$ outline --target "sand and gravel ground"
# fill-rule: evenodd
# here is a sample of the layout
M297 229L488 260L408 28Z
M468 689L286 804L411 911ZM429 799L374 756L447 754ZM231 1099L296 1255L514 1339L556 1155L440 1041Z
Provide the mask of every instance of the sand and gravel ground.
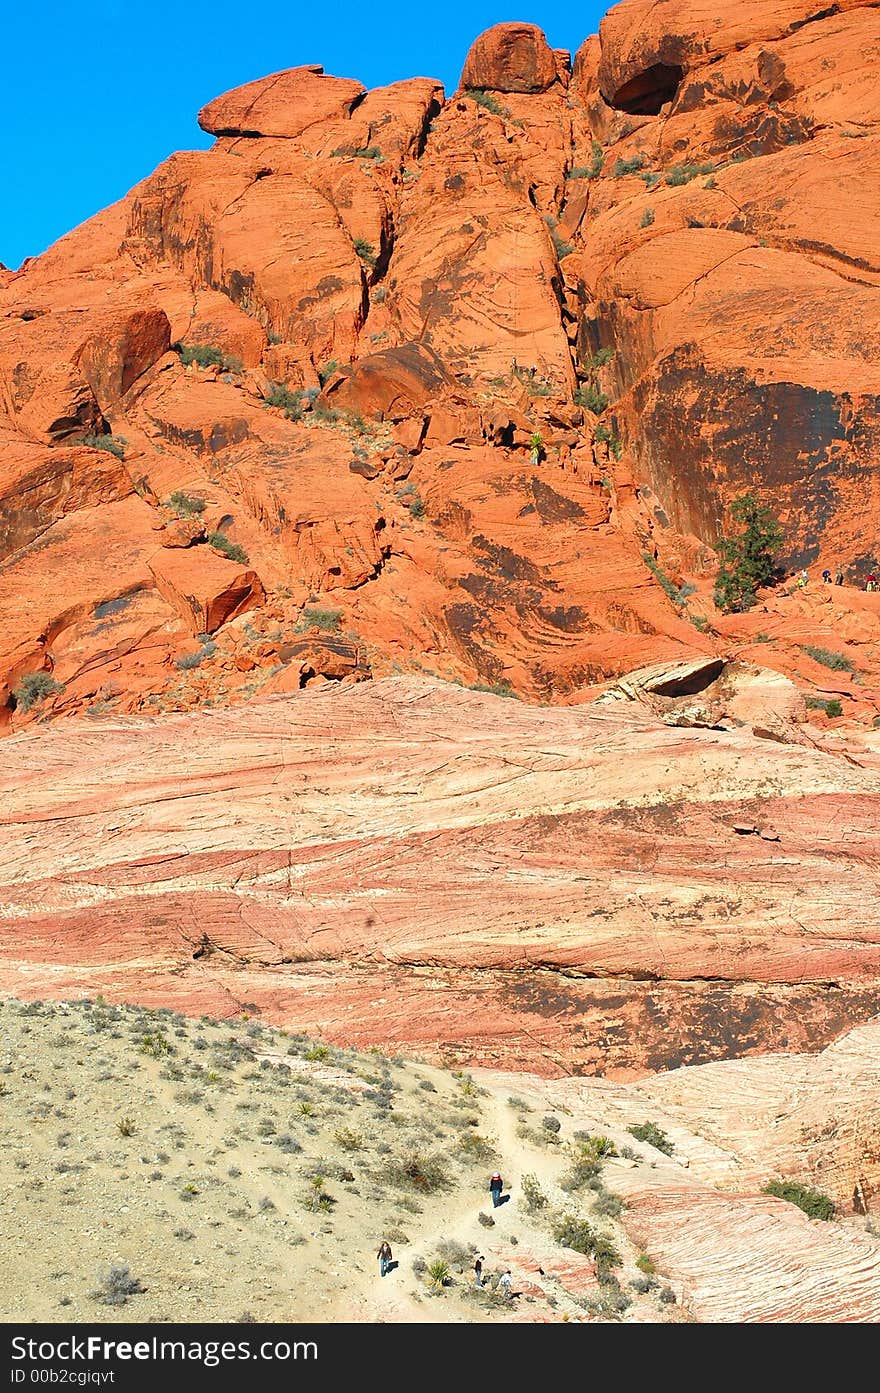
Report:
M7 1320L414 1320L681 1319L686 1313L670 1302L662 1277L645 1276L615 1214L610 1170L637 1160L608 1162L589 1186L563 1192L557 1182L570 1163L577 1118L560 1113L558 1134L544 1127L539 1104L423 1064L330 1047L244 1019L230 1023L102 1003L1 1003L0 1008L0 1242L5 1255L0 1318ZM562 1213L588 1223L612 1243L620 1260L600 1285L591 1259L556 1243L550 1229ZM113 1266L125 1266L138 1291L107 1305L107 1279ZM486 1179L497 1163L510 1183L510 1201L492 1212ZM383 1236L391 1242L398 1265L383 1281L374 1254ZM544 1201L529 1214L520 1183L527 1172L536 1177ZM440 1256L448 1261L448 1284L433 1288L424 1268ZM470 1268L477 1248L486 1257L487 1288L477 1293ZM507 1302L493 1284L507 1266L513 1271L515 1298Z

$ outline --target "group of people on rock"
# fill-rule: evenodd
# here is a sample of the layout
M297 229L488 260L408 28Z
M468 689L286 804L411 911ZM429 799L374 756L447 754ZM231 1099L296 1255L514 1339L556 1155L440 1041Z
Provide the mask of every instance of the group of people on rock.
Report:
M823 569L821 576L822 582L827 585L843 586L845 582L844 571L839 565L833 574L830 568ZM865 590L870 592L880 591L880 576L872 572L867 575L862 583ZM803 588L807 585L809 578L807 569L802 569L797 576L795 582L796 588Z

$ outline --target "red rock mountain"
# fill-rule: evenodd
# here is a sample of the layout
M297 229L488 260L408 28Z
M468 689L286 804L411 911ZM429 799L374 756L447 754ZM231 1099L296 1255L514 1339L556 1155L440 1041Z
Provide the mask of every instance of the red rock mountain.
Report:
M795 677L815 704L837 696L847 717L872 720L880 605L856 586L878 562L880 101L880 8L851 0L824 9L802 0L734 6L720 0L623 0L571 61L530 24L502 24L477 38L452 97L426 77L371 91L313 65L282 71L210 101L198 119L217 138L211 151L174 154L127 197L0 281L0 720L16 726L71 711L153 711L223 703L327 680L354 681L413 668L550 702L584 701L603 681L646 663L743 652ZM713 551L728 501L752 487L783 519L787 566L812 566L808 590L766 597L764 611L725 620L712 606ZM840 564L849 583L829 592L817 572ZM808 649L844 656L837 669L815 661Z

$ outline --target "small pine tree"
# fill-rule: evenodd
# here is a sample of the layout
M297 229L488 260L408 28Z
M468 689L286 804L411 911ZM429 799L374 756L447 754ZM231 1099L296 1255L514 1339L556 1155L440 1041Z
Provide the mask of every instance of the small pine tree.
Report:
M782 529L770 510L752 493L746 493L734 501L730 508L731 517L740 530L734 535L722 537L716 545L721 561L715 585L714 599L717 606L725 612L748 610L754 603L757 589L771 581L774 573L774 553L782 542Z

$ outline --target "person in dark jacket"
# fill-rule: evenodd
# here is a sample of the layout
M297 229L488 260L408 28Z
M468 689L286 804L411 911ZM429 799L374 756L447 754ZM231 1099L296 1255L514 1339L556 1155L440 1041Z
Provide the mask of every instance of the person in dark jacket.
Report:
M500 1203L503 1186L503 1181L500 1172L494 1172L490 1179L489 1190L492 1196L493 1207L497 1207Z
M392 1260L392 1250L389 1243L383 1240L377 1252L377 1256L380 1266L380 1276L383 1277L387 1274Z

